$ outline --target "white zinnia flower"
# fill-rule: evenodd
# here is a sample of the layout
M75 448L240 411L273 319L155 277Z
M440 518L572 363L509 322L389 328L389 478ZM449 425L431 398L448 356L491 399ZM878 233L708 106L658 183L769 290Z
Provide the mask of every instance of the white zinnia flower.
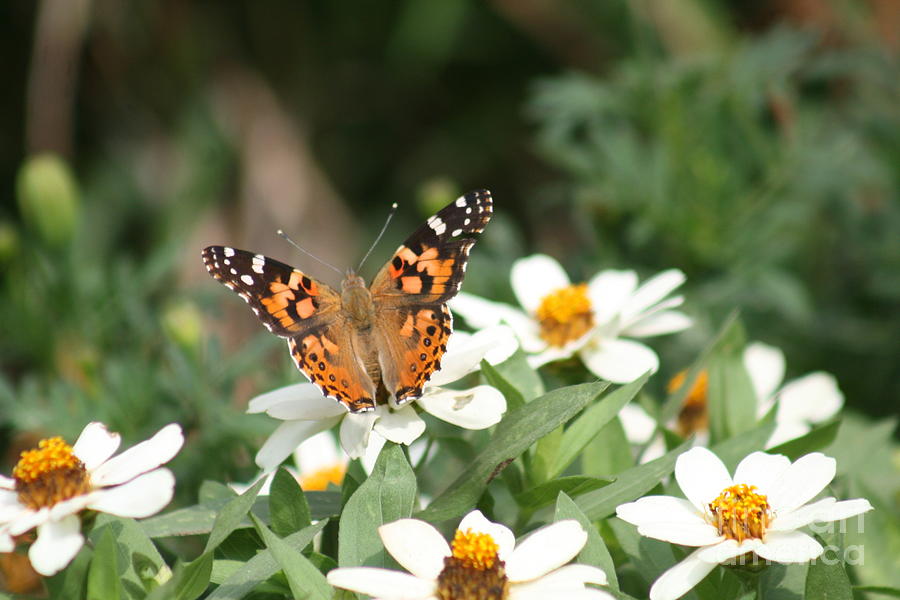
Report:
M0 552L12 551L12 538L37 527L37 539L30 547L28 555L34 570L45 576L53 575L68 565L84 544L78 513L86 509L103 512L122 517L141 518L155 514L168 504L173 494L175 480L171 471L160 466L173 458L183 445L183 436L178 424L167 425L151 438L112 458L121 441L119 434L111 433L99 421L87 424L73 447L69 446L59 437L42 440L37 449L24 452L13 471L12 478L0 476Z
M573 284L559 263L547 255L537 254L514 262L511 274L511 286L523 310L461 292L449 305L473 327L484 327L504 322L513 327L525 351L531 354L529 361L535 367L578 354L588 369L600 378L616 383L628 383L646 372L658 369L659 359L652 349L630 338L641 338L677 332L691 326L691 319L679 311L671 310L683 303L683 296L666 297L686 280L681 270L673 269L662 272L640 285L635 271L603 270L586 283Z
M352 414L341 404L325 397L312 383L295 384L258 396L250 401L248 413L266 412L270 416L284 421L267 440L257 454L256 463L266 472L273 470L304 440L339 423L341 445L351 458L364 457L370 444L383 444L385 440L409 445L424 432L425 423L417 414L414 404L436 417L455 425L469 429L484 429L497 423L506 409L506 401L500 391L488 385L479 385L465 390L456 390L443 387L479 369L482 358L493 364L507 359L517 348L516 338L508 327L497 326L472 335L457 331L450 336L446 351L441 360L441 369L433 374L425 387L423 395L412 403L397 408L379 404L373 412Z
M766 444L767 449L809 433L812 425L823 422L837 414L842 407L844 399L833 376L824 372L815 372L791 381L779 388L785 372L784 354L780 349L756 341L745 348L742 358L757 397L756 415L761 418L777 403L775 418L775 429ZM705 445L709 438L707 412L707 372L701 371L685 398L680 414L665 425L685 437L693 434L698 445ZM619 414L627 438L631 443L641 445L647 443L655 431L655 422L639 405L629 404ZM653 460L666 452L661 436L656 436L641 457L641 462ZM685 384L685 372L680 372L668 383L668 392L673 393Z
M587 541L587 534L576 520L561 521L535 531L517 546L513 532L503 525L488 520L476 509L466 515L460 523L450 545L431 524L415 519L404 519L381 526L378 531L385 548L410 573L371 567L350 567L333 569L326 578L334 586L374 596L382 600L437 600L453 590L453 597L510 600L581 599L612 600L612 596L605 592L585 587L587 583L603 585L607 583L606 574L598 568L579 564L563 566L575 557Z
M783 352L775 347L757 342L747 346L743 355L743 361L751 379L758 401L758 417L766 414L777 401L777 407L775 417L776 427L767 443L768 448L806 434L811 430L811 426L829 419L839 412L845 401L834 376L821 370L790 381L779 388L785 373L785 360Z
M837 461L820 453L808 454L792 463L786 456L755 452L742 459L732 478L721 460L707 448L696 447L680 455L676 461L675 478L687 499L665 496L650 496L616 507L617 517L637 526L641 535L677 544L699 548L660 576L651 587L650 600L673 600L685 594L719 564L751 552L762 559L782 563L803 563L820 556L824 549L814 538L798 529L812 523L838 521L873 509L866 499L840 501L830 497L806 504L827 486L835 476Z

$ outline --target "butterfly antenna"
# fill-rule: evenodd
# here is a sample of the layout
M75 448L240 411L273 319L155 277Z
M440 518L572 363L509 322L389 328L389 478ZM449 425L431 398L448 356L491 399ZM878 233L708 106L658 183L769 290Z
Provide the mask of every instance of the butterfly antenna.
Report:
M334 270L343 276L344 273L341 270L308 251L292 240L282 229L277 230L277 234L301 252L306 254L320 263Z
M398 203L393 203L390 211L380 232L359 264L356 270L357 274L360 271L363 265L382 237L386 230L398 207Z

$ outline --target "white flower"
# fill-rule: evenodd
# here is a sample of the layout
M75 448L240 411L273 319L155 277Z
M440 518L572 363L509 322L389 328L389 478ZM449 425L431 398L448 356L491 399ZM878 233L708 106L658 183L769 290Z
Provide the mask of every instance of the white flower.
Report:
M349 459L337 443L331 432L323 431L303 441L292 453L295 467L284 467L297 481L304 491L322 491L327 489L328 484L341 485L346 471ZM275 471L262 473L249 483L245 484L232 483L228 485L240 495L262 478L267 479L259 493L263 495L269 495ZM370 444L363 459L364 468L370 473L380 447Z
M842 407L844 399L833 376L824 372L815 372L789 382L779 389L785 370L784 355L780 349L758 342L746 346L742 358L757 397L756 415L761 418L777 403L775 418L775 429L766 444L767 449L808 433L813 425L833 417ZM697 445L705 445L709 439L707 413L707 375L704 370L698 375L685 399L681 413L665 425L683 436L694 435ZM627 439L634 444L643 445L649 441L655 430L655 422L639 405L629 404L619 414ZM661 436L655 436L641 456L641 462L652 460L665 453L665 446ZM671 394L684 384L686 372L681 372L671 380L668 387Z
M819 453L809 454L792 463L786 456L755 452L742 459L732 478L721 460L707 448L696 447L680 455L676 462L675 477L687 500L669 496L649 496L617 507L617 517L637 526L641 535L677 544L699 548L656 580L650 590L650 600L673 600L685 594L719 564L752 552L762 559L782 563L803 563L820 556L824 549L814 538L798 529L814 522L831 522L857 515L873 509L866 499L839 501L829 497L807 504L831 482L836 473L836 460Z
M42 440L38 448L23 453L13 472L13 478L0 476L0 552L12 550L12 538L37 527L37 538L27 553L32 565L38 573L47 576L57 573L73 559L84 543L78 513L84 510L100 511L123 517L143 518L160 511L172 498L175 480L170 470L158 467L175 457L184 442L181 428L176 424L167 425L151 438L112 458L120 443L120 435L108 432L104 424L93 422L87 425L73 446L68 446L60 437Z
M326 397L311 383L295 384L258 396L250 401L248 413L266 412L270 416L284 421L267 440L257 454L256 463L266 472L273 470L304 440L339 423L341 446L351 458L366 456L367 448L374 443L378 450L385 440L408 445L424 433L425 422L419 417L413 404L440 419L467 429L484 429L497 423L506 409L505 399L500 391L488 385L479 385L465 390L455 390L443 387L479 369L481 360L485 358L492 363L500 362L510 356L518 346L515 337L509 327L497 326L472 335L457 331L450 336L440 370L434 373L425 388L423 395L414 402L398 408L380 404L372 413L350 414L344 406Z
M793 380L779 388L785 372L785 361L783 352L775 347L757 342L747 346L743 355L744 364L750 376L758 401L758 416L765 415L776 402L776 427L767 443L767 447L775 446L808 433L813 425L829 419L839 412L845 400L833 376L825 372L815 372Z
M452 544L447 543L437 529L425 522L414 519L404 519L379 527L379 534L386 549L409 573L370 567L350 567L334 569L327 576L329 583L338 587L378 597L382 600L438 600L439 592L451 589L459 590L459 597L473 598L490 597L506 600L613 599L606 592L586 587L587 583L605 585L607 581L606 573L595 567L577 564L566 565L586 544L587 534L575 520L561 521L535 531L517 546L513 532L501 524L488 521L479 510L467 514L459 524ZM486 590L503 590L500 595L487 595Z
M559 263L549 256L538 254L516 261L511 272L511 286L524 311L461 292L450 304L454 311L463 316L472 327L484 327L504 322L513 327L533 366L570 357L577 353L588 369L601 378L616 383L628 383L646 372L658 369L658 356L648 347L630 338L642 338L681 331L691 325L691 319L679 311L671 310L683 303L683 296L666 297L686 280L684 274L676 269L666 270L640 285L634 271L603 270L586 283L573 285Z

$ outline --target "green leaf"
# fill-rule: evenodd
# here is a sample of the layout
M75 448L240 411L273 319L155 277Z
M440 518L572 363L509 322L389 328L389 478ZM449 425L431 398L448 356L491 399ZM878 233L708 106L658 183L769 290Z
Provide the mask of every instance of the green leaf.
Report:
M94 553L88 573L87 582L87 600L115 600L123 597L123 587L120 579L118 550L114 534L109 528L105 528L94 548Z
M251 559L244 563L209 595L207 600L238 600L244 597L250 592L278 572L281 568L269 550L263 550ZM328 520L322 520L281 540L294 552L299 553L310 544L314 536L326 526Z
M654 487L666 476L672 472L677 456L689 448L689 443L686 442L663 456L645 464L636 466L616 475L616 480L604 488L584 494L575 501L578 507L593 521L605 518L615 513L615 508L620 504L633 501L647 492Z
M529 365L526 354L519 348L514 354L505 361L493 366L495 371L507 381L512 383L527 403L545 393L544 385L537 371Z
M83 600L87 574L90 566L93 553L90 548L83 547L65 569L53 576L44 579L50 597L56 600Z
M277 536L284 537L310 525L311 521L310 509L305 496L294 476L284 468L279 468L273 479L269 499L269 510L271 526Z
M300 553L292 550L290 546L266 527L258 518L251 514L250 516L257 530L284 573L294 598L302 598L310 600L329 600L332 595L332 589L321 572Z
M240 495L227 502L215 518L204 552L209 552L214 549L220 544L236 529L240 526L245 517L252 507L260 490L265 483L265 479L260 479L257 483Z
M722 461L732 474L738 463L750 453L764 449L766 443L774 429L774 421L771 415L763 419L762 423L754 428L710 447L710 448Z
M708 369L708 403L710 436L713 441L723 440L749 429L756 423L757 400L753 385L745 368L740 352L736 349L726 353L724 349L710 358Z
M642 388L650 376L649 372L634 381L614 391L601 401L588 408L566 428L561 441L554 466L550 473L548 478L556 477L564 471L599 433L606 424L616 417L619 412Z
M883 586L853 586L852 590L861 592L878 594L898 598L900 598L900 589Z
M807 578L808 564L784 564L774 563L767 566L760 575L758 586L760 593L760 600L797 600L803 597Z
M833 442L836 437L840 428L841 421L834 421L813 429L806 434L798 438L785 442L766 451L773 454L783 454L793 461L807 454L824 448Z
M171 578L163 585L155 589L147 596L146 600L194 600L204 593L209 585L212 571L213 559L213 552L209 551L201 555L193 561L185 564L181 563L177 564Z
M670 545L664 542L644 537L637 533L636 527L617 518L611 518L606 522L613 533L620 549L627 555L642 580L648 586L663 572L674 565L676 561Z
M572 497L609 485L613 480L581 476L569 476L555 479L525 491L515 496L515 500L521 507L531 510L535 510L556 500L560 492Z
M108 532L113 536L116 542L120 567L118 576L122 584L125 597L142 596L148 586L156 586L156 577L169 577L170 573L167 566L155 546L141 527L135 520L99 513L88 536L92 543L96 546L100 543L102 537Z
M611 474L620 472L634 466L635 462L632 453L631 445L627 439L619 418L614 418L601 429L583 451L580 460L582 474L597 477L605 477Z
M444 520L460 516L474 506L490 481L507 465L520 455L536 441L573 417L608 387L608 383L589 383L554 390L534 400L527 405L508 413L498 426L491 440L471 463L465 469L418 517L431 522Z
M515 410L525 404L525 399L521 392L517 389L508 381L503 376L498 370L485 360L481 360L481 372L487 383L500 391L506 400L507 404L507 410Z
M369 566L385 567L389 562L376 530L380 525L411 516L416 497L416 481L413 471L400 447L388 442L381 451L372 474L360 486L346 504L340 518L338 541L338 562L342 567Z
M608 549L601 535L586 516L566 493L560 492L557 499L554 517L554 522L569 519L573 519L579 522L588 535L587 541L575 560L576 563L597 566L607 574L609 589L618 590L619 586L614 564Z
M844 568L843 561L832 556L829 557L826 549L826 553L810 563L807 574L805 590L805 600L853 600L853 593L848 576ZM822 539L816 536L819 542L826 546Z
M530 455L531 457L526 474L529 483L533 485L538 485L548 481L553 477L552 471L557 460L558 451L563 438L564 428L560 426L538 440L535 445L534 449Z

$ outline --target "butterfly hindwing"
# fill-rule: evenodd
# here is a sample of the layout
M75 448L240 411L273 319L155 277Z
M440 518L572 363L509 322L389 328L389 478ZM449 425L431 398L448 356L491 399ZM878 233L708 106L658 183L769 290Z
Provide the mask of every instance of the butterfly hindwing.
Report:
M246 251L223 246L209 246L202 251L203 260L210 274L243 298L270 332L282 337L291 337L324 320L340 308L340 296L328 286L317 282L296 269L276 260Z
M447 341L452 331L452 316L447 306L438 304L415 307L404 307L382 312L383 319L378 321L376 332L383 383L386 389L392 393L398 406L421 396L425 385L433 373L440 368Z
M375 386L353 350L352 331L349 327L344 327L338 322L335 326L318 328L304 333L288 340L292 358L299 369L327 396L339 402L355 413L373 410L375 406Z
M474 238L465 236L483 231L492 214L492 200L489 190L479 190L465 194L430 218L403 242L390 260L375 277L371 289L375 302L396 300L406 304L413 302L426 304L445 303L457 293L463 279L469 252L475 242Z

